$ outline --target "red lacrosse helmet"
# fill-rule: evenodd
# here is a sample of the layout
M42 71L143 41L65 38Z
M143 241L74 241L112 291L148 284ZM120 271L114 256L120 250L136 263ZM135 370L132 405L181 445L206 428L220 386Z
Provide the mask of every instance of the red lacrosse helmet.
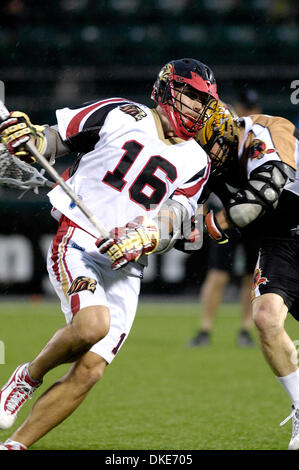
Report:
M218 100L216 80L212 71L208 66L194 59L184 58L185 59L174 60L166 64L159 73L153 87L152 98L162 109L164 113L169 120L177 136L185 140L193 137L204 125L214 112ZM185 114L179 109L178 104L181 103L179 96L186 95L191 86L196 92L196 98L199 99L202 105L202 109L197 117L193 118Z

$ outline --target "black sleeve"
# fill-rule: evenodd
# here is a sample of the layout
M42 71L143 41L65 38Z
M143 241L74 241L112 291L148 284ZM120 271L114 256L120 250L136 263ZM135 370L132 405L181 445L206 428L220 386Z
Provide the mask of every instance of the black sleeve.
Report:
M93 150L99 139L99 133L103 125L108 114L115 108L128 103L128 102L120 98L121 99L115 99L99 101L96 101L92 103L84 104L83 107L78 107L78 114L74 116L73 120L74 124L72 128L76 130L71 132L70 133L65 142L70 148L72 152L78 152L85 153ZM79 127L80 120L84 117L84 111L90 109L92 112L81 127L79 132L75 132Z

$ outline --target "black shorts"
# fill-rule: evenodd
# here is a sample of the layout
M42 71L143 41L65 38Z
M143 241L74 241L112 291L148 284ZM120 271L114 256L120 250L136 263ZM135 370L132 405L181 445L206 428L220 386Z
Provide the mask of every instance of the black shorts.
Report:
M209 269L215 269L223 271L233 275L234 260L238 247L241 246L243 250L245 259L244 274L253 274L256 264L258 256L258 244L256 241L248 240L243 240L240 236L237 231L232 229L227 233L229 237L229 242L224 244L217 244L212 241L210 242L209 261Z
M299 321L299 240L273 240L265 240L261 241L258 263L255 271L252 288L252 292L253 298L266 293L277 293L282 297L290 313Z

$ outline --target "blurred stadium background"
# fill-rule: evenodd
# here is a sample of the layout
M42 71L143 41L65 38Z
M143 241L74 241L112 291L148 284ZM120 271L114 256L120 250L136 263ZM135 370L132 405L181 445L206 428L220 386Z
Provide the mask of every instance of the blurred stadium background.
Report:
M109 96L125 96L151 105L150 97L153 81L162 65L173 58L194 57L210 65L216 73L220 95L227 101L233 103L241 93L251 88L257 91L265 113L282 115L296 122L299 118L298 105L291 102L292 84L299 76L299 6L297 0L135 0L52 0L45 2L41 0L3 0L1 4L0 33L1 80L5 83L5 100L8 108L26 111L35 123L55 123L55 108ZM11 190L0 189L0 210L1 220L0 243L0 293L8 295L25 294L35 295L52 293L45 269L45 255L50 239L56 228L56 223L49 215L49 206L46 195L27 194L21 199L17 199L18 194ZM191 296L196 295L206 269L204 251L191 256L174 251L163 257L152 259L142 286L142 294L163 296L179 292ZM242 253L240 253L235 270L236 285L242 268ZM56 165L61 172L70 163L71 156Z

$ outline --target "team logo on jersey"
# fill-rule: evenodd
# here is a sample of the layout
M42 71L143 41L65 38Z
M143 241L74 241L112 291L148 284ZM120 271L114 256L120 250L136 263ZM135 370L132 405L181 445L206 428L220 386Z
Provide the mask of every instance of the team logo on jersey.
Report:
M84 290L88 290L94 293L96 288L97 282L95 279L93 279L83 276L78 276L72 283L67 293L70 296L75 293L76 293L80 292Z
M254 139L250 145L249 150L249 158L252 159L260 159L266 154L272 153L276 150L272 149L267 149L266 146L265 142L262 141L258 139Z
M120 107L119 109L125 113L130 115L131 116L137 121L138 121L147 116L147 114L141 108L136 105L130 104L121 106Z
M254 273L253 280L252 288L253 290L261 284L265 284L269 282L268 278L263 276L260 268L257 268Z

